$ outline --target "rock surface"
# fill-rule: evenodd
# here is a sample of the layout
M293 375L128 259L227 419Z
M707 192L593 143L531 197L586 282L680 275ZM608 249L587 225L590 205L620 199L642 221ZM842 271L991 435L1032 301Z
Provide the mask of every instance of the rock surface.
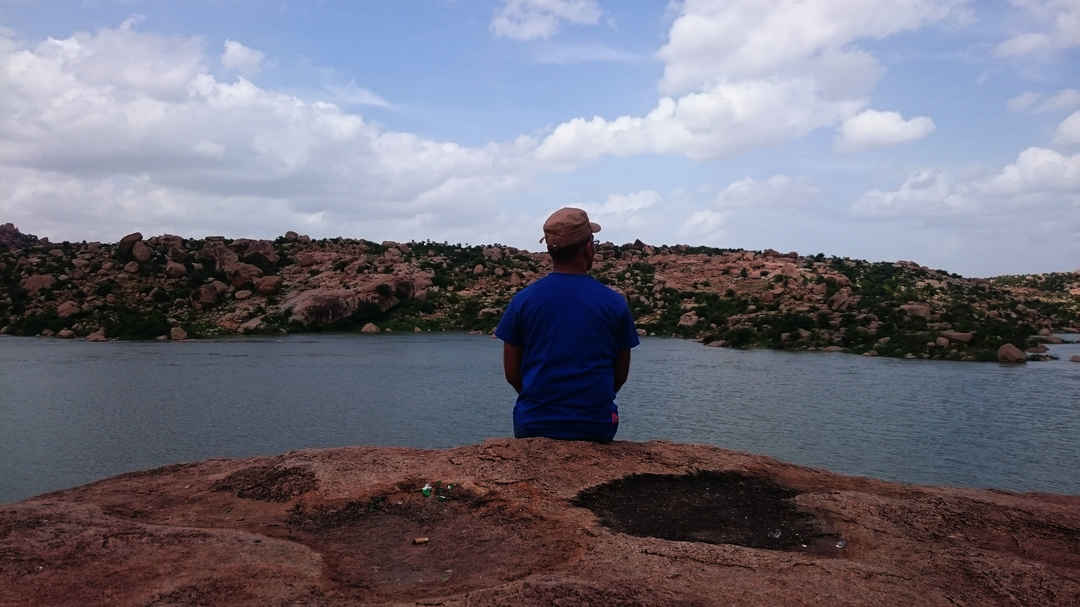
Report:
M999 362L1006 363L1021 363L1027 360L1025 353L1015 346L1011 344L1004 344L998 349L997 356Z
M913 486L838 475L717 448L659 442L595 444L534 439L499 439L453 449L351 448L295 451L276 457L208 461L134 473L0 507L0 603L18 605L518 605L1080 605L1080 497ZM755 548L723 541L725 529L738 526L727 508L698 511L684 541L661 539L637 528L617 532L625 515L659 523L657 536L685 522L679 515L693 512L668 499L666 487L695 475L718 484L705 490L701 500L735 501L753 495L746 519L761 523L785 508L800 517ZM801 529L818 533L804 536L787 546L783 537ZM430 498L420 492L425 482L435 486ZM655 489L630 495L631 486Z

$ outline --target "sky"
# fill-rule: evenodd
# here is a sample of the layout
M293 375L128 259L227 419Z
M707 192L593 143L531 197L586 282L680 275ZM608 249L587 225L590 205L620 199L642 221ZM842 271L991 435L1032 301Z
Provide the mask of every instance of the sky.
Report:
M536 251L546 215L563 206L582 207L602 226L601 240L793 251L879 260L908 260L970 276L1080 270L1080 0L402 0L391 2L164 0L0 0L0 220L53 241L116 240L128 233L271 238L291 230L317 237L500 243Z

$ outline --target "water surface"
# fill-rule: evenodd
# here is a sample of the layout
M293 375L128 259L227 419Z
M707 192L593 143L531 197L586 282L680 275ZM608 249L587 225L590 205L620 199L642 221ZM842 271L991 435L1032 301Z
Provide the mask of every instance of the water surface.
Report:
M275 454L298 448L367 445L442 448L512 434L513 391L502 379L500 341L452 333L418 335L327 335L169 343L137 342L92 343L38 338L0 337L0 502L12 501L127 471L208 458ZM619 396L621 423L618 439L693 442L770 455L799 464L905 482L1080 493L1080 365L1066 360L1080 345L1051 346L1063 360L1022 366L886 359L837 354L727 350L676 339L646 338L634 352L630 380Z

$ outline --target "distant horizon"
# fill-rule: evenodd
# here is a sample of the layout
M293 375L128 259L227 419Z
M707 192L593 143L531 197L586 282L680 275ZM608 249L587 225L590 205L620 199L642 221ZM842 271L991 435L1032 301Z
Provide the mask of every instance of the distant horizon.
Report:
M179 3L127 0L0 2L0 214L33 234L104 241L132 231L185 234L246 233L264 237L284 225L317 237L362 232L400 241L416 235L447 242L493 241L532 251L544 218L562 205L586 208L611 241L690 242L712 247L833 252L860 259L919 259L922 264L972 276L1073 271L1080 260L1080 4L1070 0L890 2L886 0L681 0L670 2L595 0L440 0L391 3L195 0Z

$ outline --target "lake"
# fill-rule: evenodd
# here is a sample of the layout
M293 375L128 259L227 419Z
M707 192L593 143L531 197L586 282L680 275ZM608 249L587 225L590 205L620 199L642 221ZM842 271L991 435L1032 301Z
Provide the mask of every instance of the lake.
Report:
M501 341L462 334L378 335L319 335L181 342L114 342L101 344L40 338L0 337L0 504L128 471L208 458L271 455L299 448L368 445L443 448L512 434L511 411L515 393L502 379ZM774 456L798 464L904 482L1080 494L1080 364L1068 362L1080 345L1050 346L1063 360L1021 366L873 358L850 355L708 348L684 339L644 338L633 354L630 380L619 396L621 424L617 439L691 442Z

